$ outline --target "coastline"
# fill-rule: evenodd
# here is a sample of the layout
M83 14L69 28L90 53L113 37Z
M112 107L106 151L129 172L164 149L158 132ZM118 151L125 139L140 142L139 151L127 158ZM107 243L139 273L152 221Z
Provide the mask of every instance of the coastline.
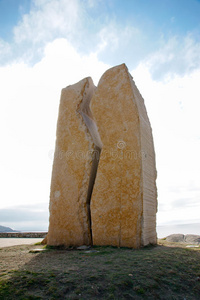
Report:
M157 228L157 235L159 239L161 239L167 237L168 235L175 234L182 234L186 235L187 234L191 234L200 235L200 223L191 223L189 224L185 224L167 225L158 225Z
M157 235L158 239L161 239L167 237L168 235L175 234L185 234L183 235L189 234L193 234L200 235L200 223L191 223L187 224L176 224L170 225L172 224L164 225L157 225ZM43 238L47 235L47 231L36 231L32 230L34 231L22 231L16 232L18 231L8 232L0 232L0 238Z

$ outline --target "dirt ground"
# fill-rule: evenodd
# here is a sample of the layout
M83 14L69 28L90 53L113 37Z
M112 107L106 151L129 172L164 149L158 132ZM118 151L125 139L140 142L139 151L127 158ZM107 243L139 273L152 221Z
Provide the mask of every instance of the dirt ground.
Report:
M200 248L189 249L178 247L174 244L167 245L166 241L164 246L161 244L155 247L151 246L138 250L124 248L104 247L95 247L89 250L61 249L48 249L41 245L21 245L9 247L0 248L0 299L12 300L17 299L129 299L199 299L200 291Z
M28 244L34 244L42 241L44 239L42 238L0 238L0 248L14 246Z

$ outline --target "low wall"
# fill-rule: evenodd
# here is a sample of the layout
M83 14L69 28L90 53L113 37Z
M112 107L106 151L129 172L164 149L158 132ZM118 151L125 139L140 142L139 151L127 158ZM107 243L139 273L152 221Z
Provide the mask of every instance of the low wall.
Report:
M1 233L0 231L0 238L44 238L47 234L47 232L3 232Z

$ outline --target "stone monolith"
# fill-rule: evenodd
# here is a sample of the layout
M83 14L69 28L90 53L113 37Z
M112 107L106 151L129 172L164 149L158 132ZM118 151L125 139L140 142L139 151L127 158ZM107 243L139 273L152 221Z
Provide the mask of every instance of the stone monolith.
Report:
M95 88L91 78L86 78L75 84L67 87L63 89L61 95L57 128L57 136L52 175L50 198L50 213L49 228L47 238L47 244L52 245L66 245L64 246L90 244L92 240L91 231L90 200L91 188L89 188L91 184L90 174L93 163L93 153L96 147L101 147L101 143L96 126L93 120L89 105Z
M154 150L152 132L143 99L129 73L125 64L123 64L107 70L101 78L91 102L91 109L96 122L103 145L100 158L97 175L91 201L92 228L93 240L94 245L110 245L136 248L151 243L155 244L157 239L156 232L156 221L157 201L155 155Z
M108 245L137 248L151 243L156 244L156 223L157 201L155 157L152 132L143 99L138 90L125 64L107 70L101 78L96 89L90 77L62 90L57 129L57 137L52 176L50 200L50 218L49 229L46 241L49 245L79 246L84 245Z

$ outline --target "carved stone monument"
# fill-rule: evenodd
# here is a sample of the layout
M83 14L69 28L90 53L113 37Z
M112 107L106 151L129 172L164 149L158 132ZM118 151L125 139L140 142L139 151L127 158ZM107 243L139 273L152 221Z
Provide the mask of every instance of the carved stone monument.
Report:
M50 200L50 212L49 229L46 241L48 245L78 246L83 245L108 245L138 248L150 243L155 244L157 240L156 229L157 195L155 157L152 132L143 99L129 73L125 64L107 70L101 78L96 89L91 78L86 78L75 84L67 87L62 90L57 128L57 136L53 167Z

